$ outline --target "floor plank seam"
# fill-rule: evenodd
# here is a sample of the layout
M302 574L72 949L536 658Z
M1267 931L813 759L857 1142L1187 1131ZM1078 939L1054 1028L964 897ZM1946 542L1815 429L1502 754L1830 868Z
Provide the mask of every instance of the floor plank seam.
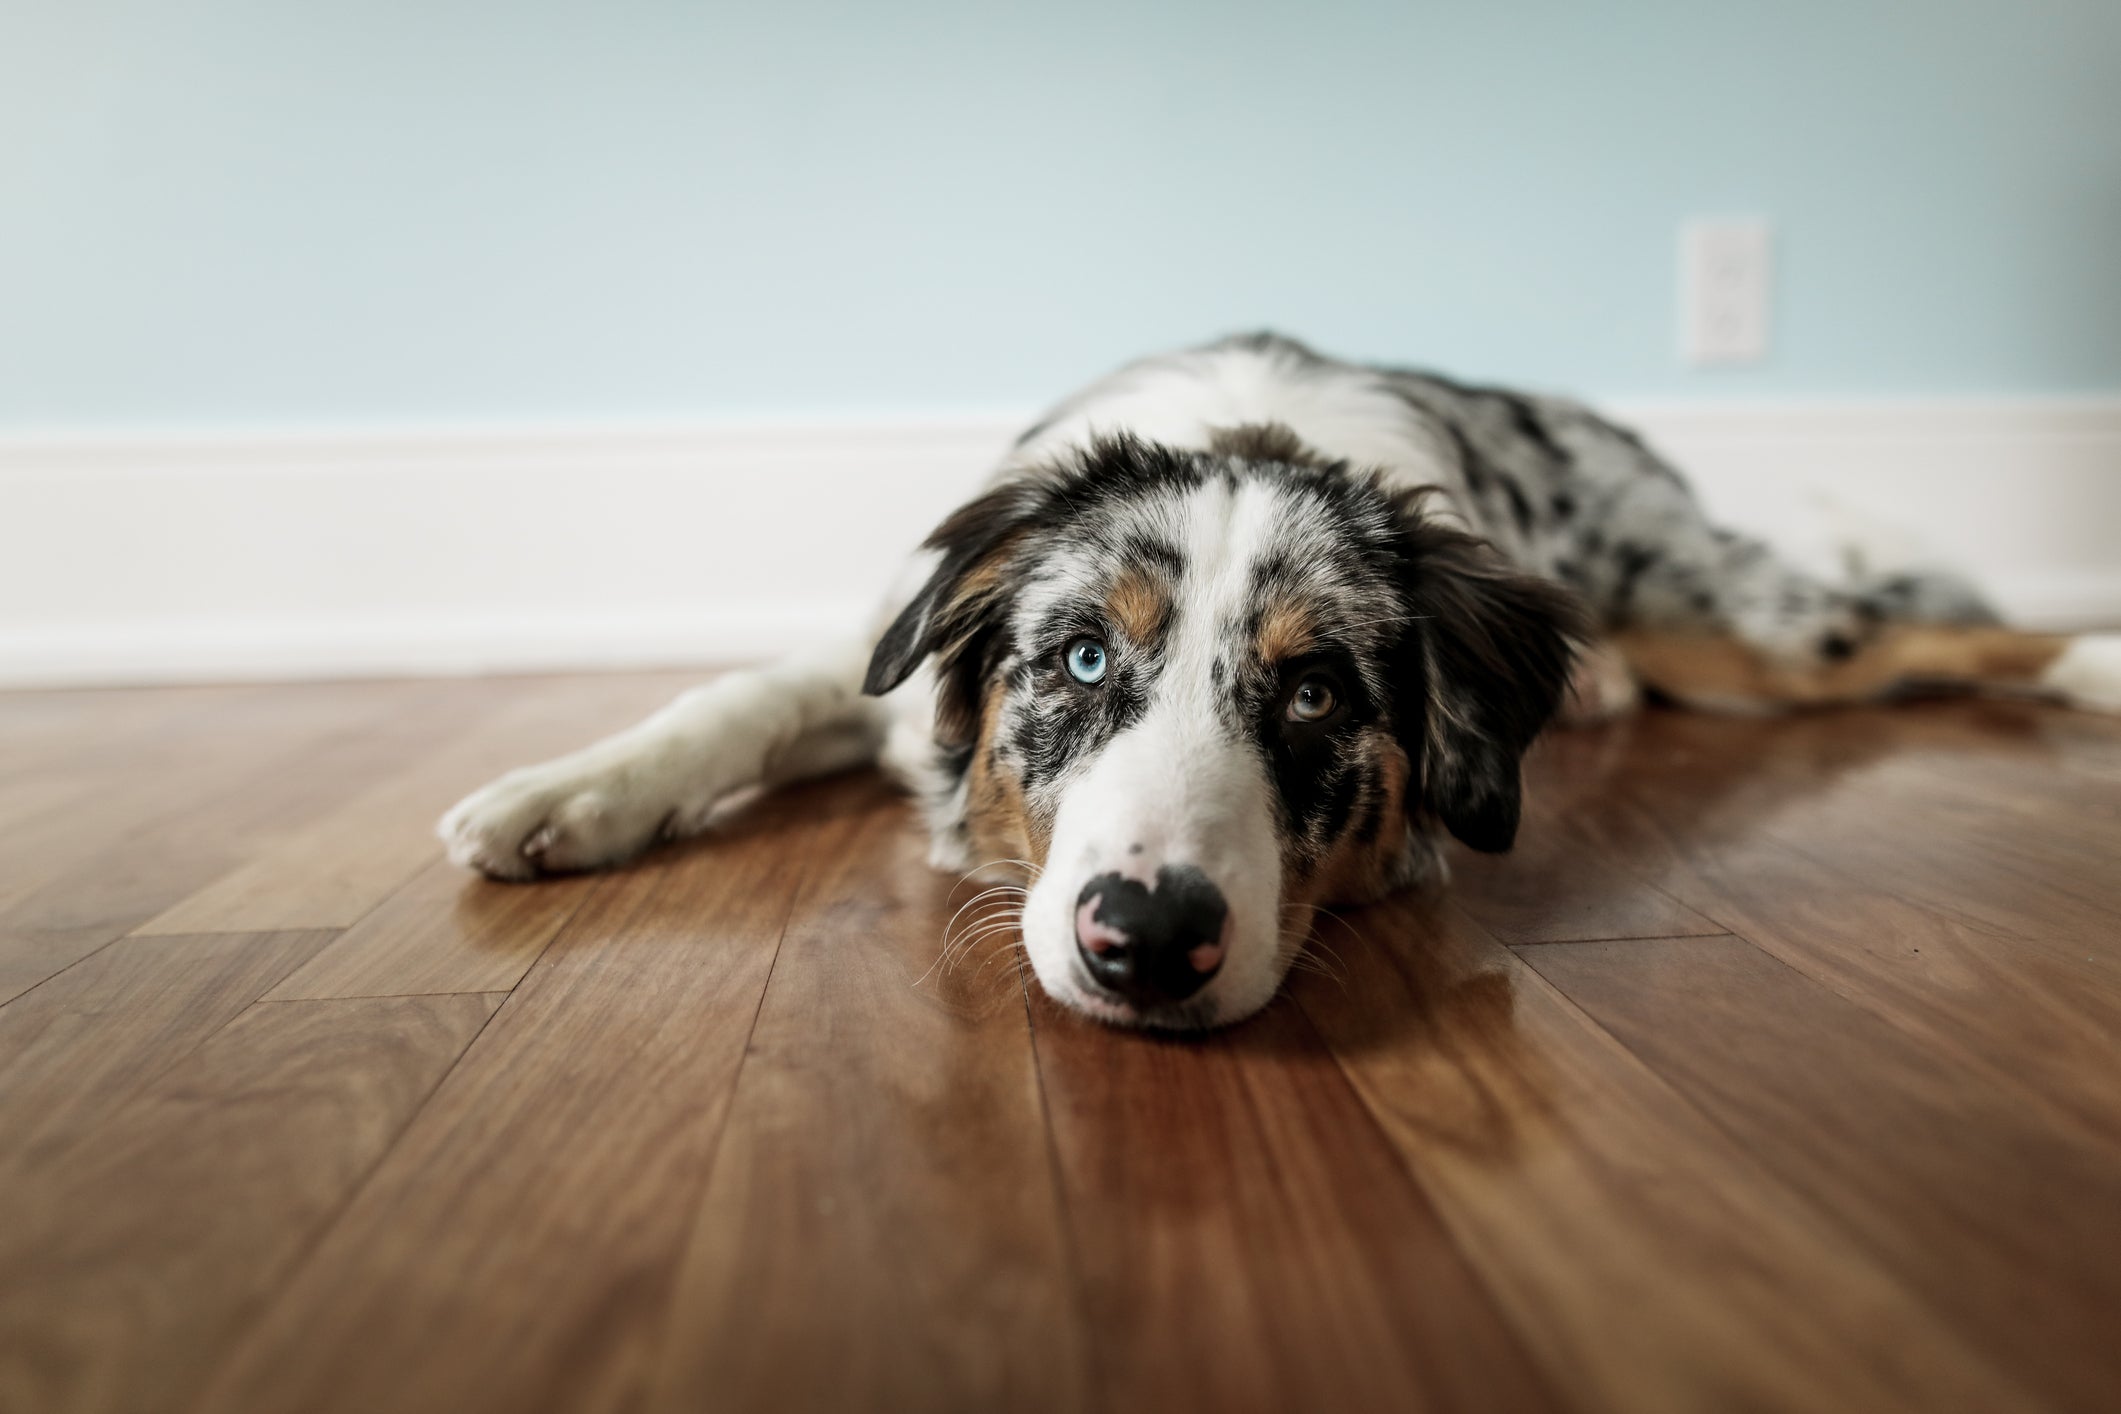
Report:
M438 851L435 857L424 860L395 885L381 894L372 904L344 926L343 931L350 931L366 921L407 890L436 862L443 857Z
M1948 1308L1937 1303L1924 1287L1903 1277L1896 1269L1892 1255L1863 1224L1844 1221L1822 1205L1805 1188L1783 1179L1771 1166L1760 1147L1713 1108L1697 1100L1627 1042L1597 1021L1527 958L1523 963L1585 1020L1609 1037L1643 1070L1720 1135L1740 1154L1759 1180L1786 1195L1809 1218L1829 1234L1837 1234L1866 1257L1868 1265L1904 1299L1966 1343L1970 1352L2005 1387L2018 1387L2021 1382L1981 1341L1981 1331L1964 1329ZM1740 935L1732 935L1802 979L1819 985L1813 978ZM1920 1041L1892 1028L1912 1046ZM1890 1028L1890 1023L1866 1010L1866 1014ZM2027 1406L2044 1409L2044 1403Z
M0 1013L15 1005L117 943L126 939L130 934L121 934L107 940L63 967L25 988L20 992L0 1002Z
M1034 980L1026 963L1019 958L1017 974L1037 1094L1052 1196L1064 1242L1064 1256L1072 1306L1085 1357L1087 1387L1095 1394L1090 1403L1098 1409L1111 1409L1106 1372L1097 1360L1097 1344L1092 1338L1091 1301L1078 1250L1075 1222L1062 1171L1058 1137L1054 1125L1030 988Z
M220 1036L262 1002L265 995L323 950L337 936L333 930L274 930L268 933L216 935L165 935L173 939L200 936L271 936L275 933L332 933L315 945L306 956L295 962L282 973L268 981L235 1012L219 1025L202 1034L180 1053L169 1058L167 1062L151 1074L140 1078L130 1093L137 1095L156 1080L188 1059ZM119 942L134 941L131 934L104 946L112 946ZM138 941L150 942L153 936Z
M315 950L320 953L342 930L328 928L306 929L272 929L222 933L137 935L129 932L113 937L12 997L0 1002L1 1012L68 974L114 946L127 942L153 943L164 940L173 941L192 938L265 937L283 933L332 934ZM307 963L307 959L272 982L265 990L271 991ZM264 999L262 992L247 1003L246 1008Z
M777 929L771 959L757 995L737 1061L722 1098L721 1113L700 1167L698 1183L688 1200L689 1213L671 1245L661 1309L646 1342L642 1365L649 1388L636 1391L643 1403L653 1399L654 1381L662 1366L663 1352L671 1336L677 1285L683 1265L703 1216L716 1168L721 1158L720 1148L737 1105L737 1100L770 988L778 970L790 923L814 875L816 852L811 853L789 889L782 919Z
M1780 1195L1805 1218L1819 1226L1824 1233L1850 1237L1849 1228L1819 1207L1802 1189L1783 1179L1768 1166L1754 1147L1740 1139L1718 1115L1685 1091L1537 969L1529 959L1519 959L1519 964L1549 990L1569 1012L1606 1041L1684 1112L1692 1115L1731 1146L1732 1153L1751 1182L1764 1192ZM1879 1279L1955 1333L1959 1327L1944 1319L1925 1294L1908 1284L1879 1259L1874 1249L1856 1233L1850 1243L1865 1254L1867 1262ZM1993 1373L2003 1373L1985 1354L1981 1362ZM1735 932L1733 936L1757 948L1750 940ZM1800 969L1790 969L1814 982Z
M383 993L351 993L312 997L275 997L262 995L251 1004L257 1006L276 1006L314 1004L362 1000L390 1000L461 996L504 997L512 995L514 988L479 988L466 990L422 991Z
M2007 928L1969 914L1956 904L1940 900L1912 897L1902 886L1878 886L1877 892L1911 906L1944 915L1966 927L1990 936L2008 938L2025 936ZM1799 855L1808 862L1849 879L1856 877L1832 859L1815 852L1813 847L1769 824L1762 832L1767 838ZM2081 906L2099 913L2117 925L2121 925L2121 913L2109 904L2090 899L2053 880L2043 880L2044 884Z
M1301 1002L1294 1000L1294 1010L1304 1026L1332 1062L1334 1072L1352 1096L1373 1137L1449 1241L1450 1249L1486 1300L1497 1324L1517 1349L1523 1367L1534 1372L1538 1387L1548 1395L1551 1407L1562 1411L1572 1406L1561 1394L1567 1387L1560 1377L1567 1372L1555 1372L1538 1358L1537 1348L1513 1317L1512 1312L1468 1250L1460 1232L1420 1178L1409 1155L1396 1143L1345 1063Z
M1515 952L1527 948L1551 946L1593 946L1601 944L1632 942L1665 942L1712 941L1726 937L1736 936L1729 928L1720 932L1709 933L1653 934L1634 934L1610 937L1537 939L1520 942L1504 942L1504 946Z
M184 1414L215 1414L205 1400L212 1394L221 1375L243 1352L246 1339L262 1314L271 1310L280 1294L295 1284L326 1241L339 1226L428 1107L506 1007L506 998L480 1024L415 1105L409 1107L405 1120L369 1164L297 1253L291 1255L267 1294L258 1299L240 1327L226 1338L221 1358L200 1381L197 1394L183 1406Z

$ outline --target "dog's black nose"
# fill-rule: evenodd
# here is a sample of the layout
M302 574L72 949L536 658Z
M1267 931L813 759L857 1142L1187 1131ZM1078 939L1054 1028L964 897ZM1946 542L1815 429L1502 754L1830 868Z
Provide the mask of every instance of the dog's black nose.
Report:
M1223 933L1228 911L1223 895L1201 870L1190 866L1163 866L1153 887L1114 872L1094 877L1079 894L1075 925L1079 951L1091 977L1106 989L1140 1008L1179 1001L1198 991L1220 968L1225 950Z

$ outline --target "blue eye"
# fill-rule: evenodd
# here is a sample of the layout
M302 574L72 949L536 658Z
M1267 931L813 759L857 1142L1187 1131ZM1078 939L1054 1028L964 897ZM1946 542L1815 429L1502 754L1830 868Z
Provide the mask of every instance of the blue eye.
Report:
M1096 639L1085 637L1071 642L1063 654L1065 666L1071 677L1086 685L1095 685L1105 678L1108 667L1108 655L1105 646Z

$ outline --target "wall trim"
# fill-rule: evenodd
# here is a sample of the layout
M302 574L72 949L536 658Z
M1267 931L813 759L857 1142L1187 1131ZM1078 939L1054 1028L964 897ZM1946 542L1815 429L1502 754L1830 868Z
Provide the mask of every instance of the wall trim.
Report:
M972 485L1028 418L976 416L868 421L0 436L0 686L445 674L734 662L868 628L873 607L905 551ZM1827 568L1853 544L1876 559L1945 561L1973 575L2021 622L2057 626L2121 623L2121 398L1617 404L1616 410L1687 470L1716 512Z

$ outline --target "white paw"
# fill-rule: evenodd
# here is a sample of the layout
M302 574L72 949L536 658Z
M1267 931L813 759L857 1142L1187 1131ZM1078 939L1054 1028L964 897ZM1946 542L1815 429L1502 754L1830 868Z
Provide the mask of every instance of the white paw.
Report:
M1556 719L1564 726L1587 726L1609 721L1637 710L1641 703L1641 690L1635 676L1617 647L1603 638L1580 649L1572 667L1571 680Z
M2086 710L2121 714L2121 633L2082 634L2071 639L2064 651L2042 674L2041 685L2069 705Z
M660 800L620 775L592 773L558 762L514 770L458 802L441 820L437 829L452 862L500 879L523 880L542 874L594 869L630 858L657 840L670 814Z

